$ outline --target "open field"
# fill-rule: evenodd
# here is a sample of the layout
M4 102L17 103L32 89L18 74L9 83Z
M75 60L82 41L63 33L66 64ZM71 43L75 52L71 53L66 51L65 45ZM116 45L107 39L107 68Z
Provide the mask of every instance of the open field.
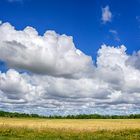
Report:
M25 139L32 139L37 140L44 139L42 140L48 139L46 140L53 139L58 139L56 140L65 139L69 139L74 140L72 139L78 140L76 139L83 140L81 139L92 140L92 139L99 140L99 139L106 140L140 140L140 119L113 119L97 119L99 120L87 119L89 120L84 119L80 120L80 119L75 120L73 119L44 119L28 118L30 119L24 118L0 118L0 139L4 140Z

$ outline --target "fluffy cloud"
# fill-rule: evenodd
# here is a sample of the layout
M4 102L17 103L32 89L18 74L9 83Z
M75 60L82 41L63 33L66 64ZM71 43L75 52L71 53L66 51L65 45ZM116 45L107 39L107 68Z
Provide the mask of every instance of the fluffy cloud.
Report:
M0 73L0 88L1 92L4 97L3 100L1 97L1 102L13 102L17 103L21 102L26 102L31 101L38 98L43 95L44 92L42 87L38 85L34 85L34 84L30 82L31 80L32 79L28 78L27 74L20 74L16 71L12 69L10 69L5 73Z
M102 8L102 18L101 19L103 23L111 22L112 18L112 14L108 5L106 7Z
M129 56L129 58L127 62L126 61L127 64L132 66L135 67L135 68L140 70L140 51L136 52L134 52L132 56Z
M47 31L43 36L39 36L36 30L31 27L27 27L22 31L18 31L8 23L5 23L0 26L0 59L9 65L10 69L6 72L0 73L0 107L1 109L26 112L45 114L49 115L52 114L61 114L94 113L114 114L133 113L139 113L140 101L140 81L139 56L139 52L129 56L126 52L126 47L123 45L118 47L103 45L101 47L98 51L97 60L95 66L91 57L85 54L76 48L72 40L72 38L65 35L60 35L52 31ZM23 70L26 72L18 72Z
M71 36L61 35L58 34L53 31L47 31L43 36L39 36L37 31L34 28L30 27L26 27L23 31L19 31L15 30L13 26L12 27L9 23L5 23L0 26L0 59L6 62L10 67L17 68L27 69L32 72L40 74L44 74L61 77L61 76L70 77L78 77L82 75L86 75L89 71L90 74L93 68L94 68L93 64L92 59L91 57L86 55L82 52L80 50L76 49Z

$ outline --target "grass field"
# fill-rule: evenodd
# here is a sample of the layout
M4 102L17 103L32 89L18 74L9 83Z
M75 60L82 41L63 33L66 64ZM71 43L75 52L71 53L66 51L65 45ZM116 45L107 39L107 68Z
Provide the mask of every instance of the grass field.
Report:
M21 139L28 140L54 140L52 139L59 140L63 139L66 140L140 140L140 119L115 119L99 119L95 120L91 119L86 120L82 119L83 120L77 119L78 120L70 119L42 119L28 118L30 119L24 118L0 118L0 140L23 140Z

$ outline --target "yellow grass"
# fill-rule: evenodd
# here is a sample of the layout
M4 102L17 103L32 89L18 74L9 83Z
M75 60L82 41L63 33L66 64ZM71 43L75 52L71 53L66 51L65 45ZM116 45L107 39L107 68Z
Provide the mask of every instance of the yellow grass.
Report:
M0 118L0 140L93 140L91 139L98 140L140 140L140 119L88 119L58 119L48 119L28 118Z
M79 130L93 131L104 130L115 130L132 129L140 129L140 119L103 119L66 119L42 119L28 118L30 119L22 118L0 118L0 127L5 126L3 125L8 126L6 125L13 127L26 127L36 129L42 129L49 128L58 129L62 129Z

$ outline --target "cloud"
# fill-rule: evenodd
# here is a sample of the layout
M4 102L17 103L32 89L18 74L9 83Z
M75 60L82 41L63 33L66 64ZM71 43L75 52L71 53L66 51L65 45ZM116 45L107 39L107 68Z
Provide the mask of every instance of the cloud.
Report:
M5 23L0 26L0 45L1 43L0 50L0 59L6 62L10 67L24 69L28 70L35 73L41 74L45 74L60 77L78 77L82 75L89 75L86 73L91 73L92 69L94 68L92 59L91 57L86 55L75 47L73 40L71 36L66 36L65 34L61 35L60 35L53 31L49 31L45 32L43 36L38 35L38 33L34 28L30 27L26 27L23 31L19 31L15 30L13 26L12 27L9 23Z
M120 42L120 39L118 35L118 32L115 30L110 29L109 31L112 35L115 41Z
M136 52L135 51L131 57L130 55L126 63L129 65L130 65L134 67L139 70L140 70L140 51Z
M0 19L0 24L2 24L2 21Z
M10 102L21 103L25 103L29 101L33 101L31 100L36 99L43 93L43 88L40 86L36 85L36 86L34 85L30 82L27 80L31 80L25 77L29 77L25 74L21 74L16 71L12 69L10 69L5 73L0 73L0 89L4 98L0 101L2 102L6 102L7 104L7 100L10 104Z
M104 24L108 22L111 22L112 18L112 14L108 5L106 7L102 8L102 18L101 19Z
M37 31L31 27L27 27L23 30L18 31L8 23L5 23L0 26L0 59L9 64L9 70L6 72L0 72L0 108L5 110L20 111L28 113L37 113L45 115L51 115L55 114L60 115L84 113L118 114L133 113L139 113L140 101L140 82L139 55L139 51L129 56L126 52L126 47L123 45L118 47L103 45L100 48L97 53L97 58L95 64L95 66L91 57L76 49L71 37L64 35L60 35L52 31L48 31L42 36L38 35ZM26 72L18 72L24 69Z

